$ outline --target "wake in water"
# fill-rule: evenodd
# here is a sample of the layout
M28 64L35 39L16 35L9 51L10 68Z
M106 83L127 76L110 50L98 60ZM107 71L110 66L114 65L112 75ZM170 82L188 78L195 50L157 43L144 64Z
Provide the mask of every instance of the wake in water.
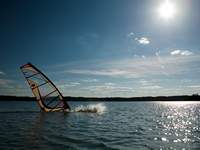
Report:
M99 103L97 104L90 104L85 106L81 105L77 107L73 110L70 112L82 112L93 113L97 113L101 114L105 112L106 111L106 107L103 103Z

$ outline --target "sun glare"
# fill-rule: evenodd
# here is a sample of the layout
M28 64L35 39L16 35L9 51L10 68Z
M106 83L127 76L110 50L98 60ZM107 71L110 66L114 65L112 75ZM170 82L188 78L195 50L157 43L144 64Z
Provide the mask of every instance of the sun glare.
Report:
M167 102L160 102L163 104L169 105L177 107L188 105L192 104L196 104L200 102L192 101L169 101Z
M165 19L163 20L168 20L174 17L174 16L176 12L175 9L176 11L175 7L174 3L173 3L169 0L165 0L164 3L161 4L158 10L158 12L161 18Z

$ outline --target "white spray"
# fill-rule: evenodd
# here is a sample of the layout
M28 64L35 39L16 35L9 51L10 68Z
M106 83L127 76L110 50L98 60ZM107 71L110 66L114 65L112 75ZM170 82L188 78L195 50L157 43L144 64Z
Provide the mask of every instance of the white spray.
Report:
M75 108L72 112L84 112L93 113L97 113L101 114L105 112L106 111L106 107L103 103L100 103L96 104L90 104L85 106L81 105Z

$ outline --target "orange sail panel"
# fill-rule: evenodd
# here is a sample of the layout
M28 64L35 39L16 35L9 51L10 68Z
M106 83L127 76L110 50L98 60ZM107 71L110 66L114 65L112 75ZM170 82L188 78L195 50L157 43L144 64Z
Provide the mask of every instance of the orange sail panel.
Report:
M64 98L60 92L55 85L51 82L46 75L45 75L38 69L33 65L30 63L28 63L24 65L20 67L20 68L26 79L33 93L36 98L41 109L42 110L46 112L65 111L69 111L70 109L69 105L68 104L64 99Z

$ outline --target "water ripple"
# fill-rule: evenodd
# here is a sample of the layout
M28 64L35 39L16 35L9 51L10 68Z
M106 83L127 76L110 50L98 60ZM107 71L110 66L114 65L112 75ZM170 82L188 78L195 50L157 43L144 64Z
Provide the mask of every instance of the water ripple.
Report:
M30 110L20 109L24 111L13 111L3 107L7 106L5 104L0 111L0 149L7 149L70 149L74 150L83 149L106 149L121 150L125 149L129 150L136 149L146 150L169 149L178 149L182 150L193 149L199 149L200 143L200 105L195 103L191 104L165 103L142 102L105 102L106 111L102 114L94 113L90 113L74 112L66 114L60 113L42 113L35 111L35 106L31 108L31 103L24 105ZM76 108L81 105L87 106L91 106L90 103L84 104L75 103L73 108ZM19 104L23 107L22 103ZM94 106L99 106L95 104Z

